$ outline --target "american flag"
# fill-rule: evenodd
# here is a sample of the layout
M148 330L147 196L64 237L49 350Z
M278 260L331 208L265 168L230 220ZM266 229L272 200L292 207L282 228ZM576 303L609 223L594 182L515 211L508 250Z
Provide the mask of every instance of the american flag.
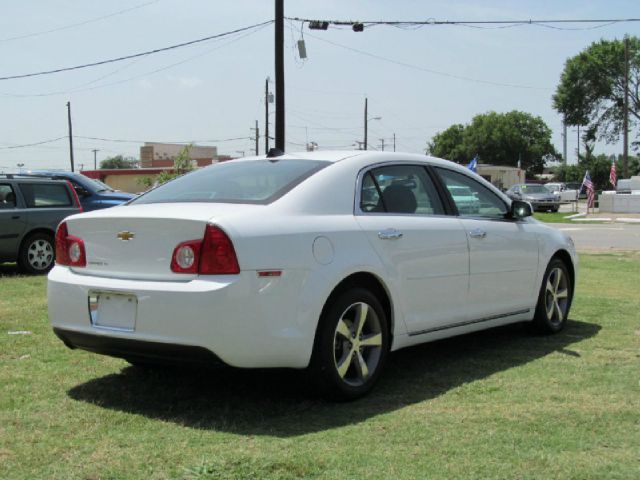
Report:
M610 171L610 175L609 179L614 188L616 188L617 182L617 176L615 160L612 160L612 163Z
M582 191L582 187L586 187L587 198L588 202L587 203L587 208L593 208L595 201L595 195L594 186L588 171L586 171L582 184L581 189Z

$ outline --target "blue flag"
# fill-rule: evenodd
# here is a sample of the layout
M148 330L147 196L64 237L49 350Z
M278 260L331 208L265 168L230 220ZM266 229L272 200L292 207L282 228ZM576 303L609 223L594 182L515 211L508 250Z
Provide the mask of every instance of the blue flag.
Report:
M477 173L477 158L478 160L477 154L469 163L467 166L468 169L475 173Z

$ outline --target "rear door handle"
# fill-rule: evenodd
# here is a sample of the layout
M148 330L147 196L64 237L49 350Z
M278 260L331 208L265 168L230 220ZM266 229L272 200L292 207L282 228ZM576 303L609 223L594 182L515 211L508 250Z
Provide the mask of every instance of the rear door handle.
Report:
M470 237L475 238L485 238L486 236L486 231L483 230L479 228L476 228L469 231L469 233Z
M15 215L10 218L12 219L20 219L20 215Z
M387 240L394 240L399 239L403 237L403 233L396 229L392 228L388 228L379 232L378 231L378 236L380 239Z

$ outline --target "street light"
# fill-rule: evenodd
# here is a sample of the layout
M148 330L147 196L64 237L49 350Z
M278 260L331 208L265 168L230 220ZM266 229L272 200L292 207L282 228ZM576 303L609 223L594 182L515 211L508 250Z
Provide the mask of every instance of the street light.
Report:
M22 173L22 168L23 168L25 164L23 163L17 163L17 167L19 168L19 173Z

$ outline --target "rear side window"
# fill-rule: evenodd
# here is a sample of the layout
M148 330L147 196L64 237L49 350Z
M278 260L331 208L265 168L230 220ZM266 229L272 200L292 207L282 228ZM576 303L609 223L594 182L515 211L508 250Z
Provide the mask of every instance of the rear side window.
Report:
M10 184L0 184L0 209L16 208L16 197Z
M46 208L69 207L74 206L72 199L66 184L29 183L22 183L19 186L28 208Z
M394 165L376 168L368 172L363 178L360 200L360 209L364 212L378 212L421 215L444 214L444 209L433 183L422 166L410 165Z
M331 162L303 160L257 160L253 161L229 161L201 169L171 181L143 195L130 203L135 204L179 202L205 202L228 203L267 204L279 198L310 176L331 163Z

